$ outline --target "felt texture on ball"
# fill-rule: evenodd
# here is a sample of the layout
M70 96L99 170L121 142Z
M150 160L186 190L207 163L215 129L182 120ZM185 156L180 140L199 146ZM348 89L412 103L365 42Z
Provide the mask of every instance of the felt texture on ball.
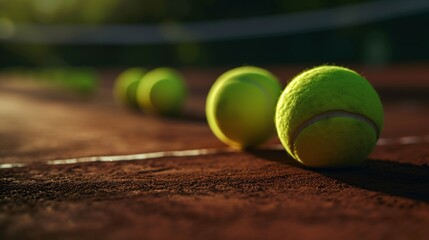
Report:
M275 134L274 116L276 103L281 91L280 83L274 75L263 69L251 66L245 66L236 68L228 71L220 76L212 86L207 97L206 106L206 115L208 123L213 133L223 142L233 147L242 149L255 146L263 143Z
M137 101L137 88L141 79L146 72L144 68L137 67L133 67L125 70L117 77L113 89L113 94L116 102L121 105L135 109L139 109Z
M180 73L173 69L169 68L157 68L145 74L142 79L137 89L137 101L141 109L147 112L167 116L179 116L183 111L187 95L187 91L184 79Z
M281 95L276 108L276 115L275 119L278 136L283 145L291 156L304 165L310 167L342 167L355 166L363 163L375 146L383 126L383 108L378 94L369 82L356 72L346 68L337 66L319 66L297 75L286 87Z

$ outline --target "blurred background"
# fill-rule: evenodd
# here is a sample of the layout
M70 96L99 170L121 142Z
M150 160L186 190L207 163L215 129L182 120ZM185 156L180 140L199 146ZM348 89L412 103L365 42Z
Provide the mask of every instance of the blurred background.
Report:
M429 61L429 0L384 0L370 1L348 0L303 0L299 1L277 0L258 1L198 0L15 0L0 0L0 68L18 67L86 66L107 68L139 65L148 67L164 65L179 67L205 67L220 66L225 67L246 64L263 65L339 63L365 65L377 67L392 64L423 63Z

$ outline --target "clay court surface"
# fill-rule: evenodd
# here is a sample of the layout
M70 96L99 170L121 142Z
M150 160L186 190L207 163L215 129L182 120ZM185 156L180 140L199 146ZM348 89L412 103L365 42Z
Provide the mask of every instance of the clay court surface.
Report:
M94 98L82 99L50 90L29 88L3 77L0 81L0 163L3 167L0 171L0 239L314 239L429 239L429 74L429 65L413 66L396 66L376 69L358 68L375 86L380 93L385 109L385 126L378 145L364 166L351 169L323 170L306 169L298 165L280 148L276 139L258 149L245 152L231 151L212 134L204 119L205 96L211 84L224 69L181 69L187 80L191 94L184 117L177 119L166 119L129 111L115 105L109 92L117 71L101 71L101 87ZM192 157L189 150L174 152L163 157L129 161L95 162L48 165L46 161L91 156L122 155L198 149ZM271 70L285 82L303 69L298 67L272 67ZM13 167L14 164L26 164L21 167Z

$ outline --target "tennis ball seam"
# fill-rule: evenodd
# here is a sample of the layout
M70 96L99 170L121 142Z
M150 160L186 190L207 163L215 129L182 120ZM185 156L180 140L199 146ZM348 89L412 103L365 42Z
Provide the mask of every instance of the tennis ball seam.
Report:
M339 117L349 118L364 122L370 126L374 130L377 140L381 131L374 122L374 121L367 117L361 114L351 112L343 110L331 110L329 111L323 112L315 115L309 119L305 121L298 126L295 131L292 132L289 143L289 150L290 148L295 156L296 154L296 148L295 144L296 140L304 129L322 120Z

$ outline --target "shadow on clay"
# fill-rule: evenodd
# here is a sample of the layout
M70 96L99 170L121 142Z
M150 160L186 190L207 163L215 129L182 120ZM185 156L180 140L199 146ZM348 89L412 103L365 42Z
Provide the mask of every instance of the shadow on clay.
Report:
M353 186L368 190L424 202L429 202L429 165L417 165L409 163L402 163L385 160L375 159L369 159L364 165L353 168L329 169L321 169L307 168L298 163L283 150L254 150L248 152L260 158L278 163L301 168L317 172L327 177L344 183Z
M322 174L328 177L354 186L372 191L375 191L387 194L411 199L419 201L429 202L429 166L425 165L421 166L408 163L402 163L385 160L373 159L369 159L364 166L352 169L338 170L330 170L318 171Z
M249 149L245 151L259 158L261 158L270 161L282 164L284 164L296 167L304 168L302 165L295 160L284 150L275 150L269 149L271 150L263 149Z

